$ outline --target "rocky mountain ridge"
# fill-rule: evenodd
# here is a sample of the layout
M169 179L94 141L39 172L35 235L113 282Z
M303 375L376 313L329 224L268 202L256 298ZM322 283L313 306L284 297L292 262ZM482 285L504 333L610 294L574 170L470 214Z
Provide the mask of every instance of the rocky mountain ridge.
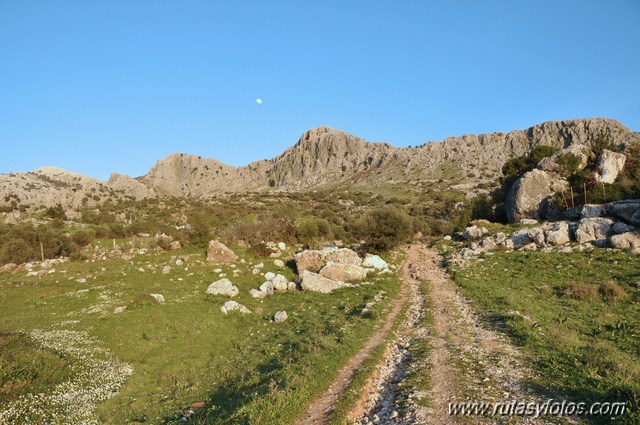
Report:
M373 186L391 181L446 179L463 179L468 182L494 180L501 175L501 168L508 159L526 154L539 145L551 145L562 149L575 144L589 144L600 138L622 145L640 140L640 133L634 133L616 120L603 118L546 122L523 130L451 137L439 142L429 142L417 147L398 148L386 143L369 142L356 136L328 127L318 127L303 133L297 143L275 158L257 161L241 167L228 166L214 159L193 155L174 153L156 163L145 176L135 179L115 172L107 182L49 167L31 172L0 175L0 207L24 206L28 207L51 206L59 203L66 207L92 206L109 199L143 198L159 196L204 197L224 192L264 191L268 190L299 191L323 186L356 184Z

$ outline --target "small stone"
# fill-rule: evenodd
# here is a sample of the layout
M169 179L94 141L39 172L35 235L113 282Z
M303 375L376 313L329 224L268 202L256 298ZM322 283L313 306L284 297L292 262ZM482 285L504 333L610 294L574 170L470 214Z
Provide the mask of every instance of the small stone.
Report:
M288 319L288 315L287 315L286 311L278 311L274 316L274 322L277 323L282 323Z

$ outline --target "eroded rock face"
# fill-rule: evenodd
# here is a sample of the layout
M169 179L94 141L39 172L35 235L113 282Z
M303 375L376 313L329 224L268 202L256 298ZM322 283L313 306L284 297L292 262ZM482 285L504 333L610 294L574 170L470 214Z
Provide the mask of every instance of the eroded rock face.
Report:
M236 261L238 257L235 253L223 244L217 240L213 240L208 243L207 258L207 262L213 264L219 264L232 263Z
M616 179L619 173L624 167L626 161L626 157L623 153L618 153L603 149L598 160L595 177L598 182L607 183L613 183Z
M615 223L611 219L599 217L594 218L586 218L579 221L575 234L575 238L577 242L581 243L606 239L611 231L611 226Z
M315 273L309 271L309 270L305 270L299 275L300 285L303 290L324 293L329 293L346 286L345 283L332 280Z
M608 214L619 219L636 226L640 226L640 199L633 200L626 200L618 201L607 204L605 208Z
M546 219L555 213L555 208L553 204L552 198L555 193L566 190L568 185L564 179L550 173L540 170L535 169L526 173L518 180L513 185L505 201L505 208L507 217L511 223L516 223L525 218L540 220Z
M624 249L629 249L633 252L640 253L640 231L634 231L632 232L628 232L612 236L610 239L610 243L613 248Z
M366 278L366 271L363 267L351 264L345 264L329 262L320 270L320 275L332 280L339 281L344 281L346 282L362 280Z
M236 296L239 292L239 290L232 282L225 278L223 278L213 283L207 288L206 293L213 295L220 295L232 297Z

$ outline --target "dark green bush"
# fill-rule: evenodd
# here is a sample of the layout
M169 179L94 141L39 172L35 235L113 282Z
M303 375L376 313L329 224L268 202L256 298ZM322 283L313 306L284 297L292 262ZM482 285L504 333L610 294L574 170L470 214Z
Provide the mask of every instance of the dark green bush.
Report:
M35 249L22 239L13 239L3 244L2 250L0 253L0 263L4 264L9 263L13 263L20 264L35 260L37 258Z
M356 225L356 231L359 236L366 241L367 248L377 252L386 251L395 247L402 243L406 242L412 234L413 226L411 219L403 209L395 207L383 206L369 211L365 215Z

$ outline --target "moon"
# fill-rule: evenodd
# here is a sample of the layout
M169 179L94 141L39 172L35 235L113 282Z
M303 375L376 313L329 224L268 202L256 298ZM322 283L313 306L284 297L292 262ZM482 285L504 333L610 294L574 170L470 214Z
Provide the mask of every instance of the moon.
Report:
M257 104L259 105L263 103L263 100L261 98L257 98L256 101Z

